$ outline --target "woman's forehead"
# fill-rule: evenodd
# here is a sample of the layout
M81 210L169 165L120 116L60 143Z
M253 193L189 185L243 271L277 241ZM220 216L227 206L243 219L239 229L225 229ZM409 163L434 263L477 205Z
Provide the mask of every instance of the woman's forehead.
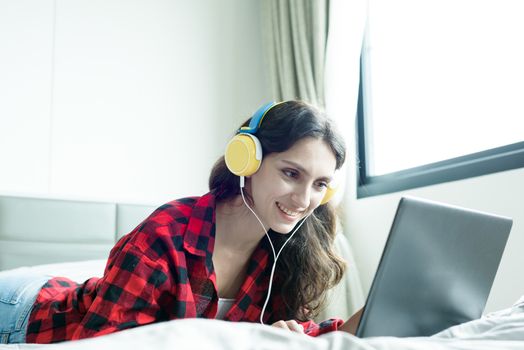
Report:
M302 170L317 176L332 176L336 167L336 161L335 154L327 143L323 139L309 138L305 138L298 141L289 149L283 152L272 154L277 161L302 168Z

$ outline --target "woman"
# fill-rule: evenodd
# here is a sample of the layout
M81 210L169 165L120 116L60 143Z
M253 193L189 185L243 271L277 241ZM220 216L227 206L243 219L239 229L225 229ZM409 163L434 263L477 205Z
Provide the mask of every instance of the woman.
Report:
M43 279L7 275L0 282L0 300L8 294L13 301L13 290L22 291L15 296L16 302L0 304L0 331L4 332L3 342L47 343L98 336L141 325L180 318L203 317L239 321L260 322L312 335L316 335L341 328L347 331L349 322L333 319L317 324L310 320L324 304L326 292L341 279L345 266L333 250L335 219L333 208L327 202L329 184L336 169L341 167L345 158L345 145L325 116L312 106L300 101L289 101L265 106L251 118L251 126L240 130L240 136L259 141L263 156L253 169L243 172L233 168L238 165L236 140L231 142L224 157L219 159L212 170L209 182L210 192L201 197L179 199L161 206L136 228L117 243L110 253L103 277L90 279L81 284L62 278Z

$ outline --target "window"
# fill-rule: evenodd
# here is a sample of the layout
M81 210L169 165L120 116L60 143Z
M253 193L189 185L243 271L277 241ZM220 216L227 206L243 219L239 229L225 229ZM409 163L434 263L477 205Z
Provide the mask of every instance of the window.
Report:
M524 23L521 19L521 2L517 0L394 0L369 0L369 17L361 58L361 80L357 121L358 127L360 168L357 195L363 197L476 176L524 166L524 45L522 39Z

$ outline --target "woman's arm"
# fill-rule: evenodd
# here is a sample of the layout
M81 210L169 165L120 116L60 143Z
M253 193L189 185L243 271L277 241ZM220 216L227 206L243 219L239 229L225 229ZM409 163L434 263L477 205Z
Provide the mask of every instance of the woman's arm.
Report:
M281 320L272 324L273 328L274 327L280 328L299 333L305 333L305 329L306 325L308 328L307 330L309 335L315 336L324 333L324 331L322 331L322 327L312 322L300 323L294 320L289 320L287 321ZM332 323L332 328L327 331L335 330L344 331L349 333L355 335L361 316L362 316L363 308L362 308L349 318L346 322L339 326L337 322Z
M97 293L71 338L79 339L107 334L120 330L150 323L161 320L166 320L170 317L163 310L172 310L172 305L168 305L174 298L167 296L175 293L176 287L169 276L169 270L161 259L155 261L147 256L133 244L127 244L113 256L104 275L97 283L96 287Z

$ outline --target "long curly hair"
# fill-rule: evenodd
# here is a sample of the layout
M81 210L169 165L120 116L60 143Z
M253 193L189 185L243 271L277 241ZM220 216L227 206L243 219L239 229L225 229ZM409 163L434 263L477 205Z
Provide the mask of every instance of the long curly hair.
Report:
M275 280L279 283L274 287L278 288L286 306L286 315L299 320L306 320L315 317L325 305L327 291L338 283L343 276L346 266L344 260L339 257L334 250L334 240L336 232L336 215L333 207L329 202L316 208L310 216L286 245L286 253L278 258ZM260 141L264 156L276 152L283 152L289 149L298 141L306 137L311 137L323 140L332 150L336 160L336 170L342 166L346 157L344 140L335 130L332 121L326 117L324 113L308 103L294 100L284 102L273 107L268 111L255 135ZM210 191L217 196L217 201L226 201L240 194L239 186L239 177L231 173L226 166L223 156L215 164L210 174L209 183ZM288 236L275 233L270 230L270 236L276 246L281 246ZM249 118L242 126L249 125Z

